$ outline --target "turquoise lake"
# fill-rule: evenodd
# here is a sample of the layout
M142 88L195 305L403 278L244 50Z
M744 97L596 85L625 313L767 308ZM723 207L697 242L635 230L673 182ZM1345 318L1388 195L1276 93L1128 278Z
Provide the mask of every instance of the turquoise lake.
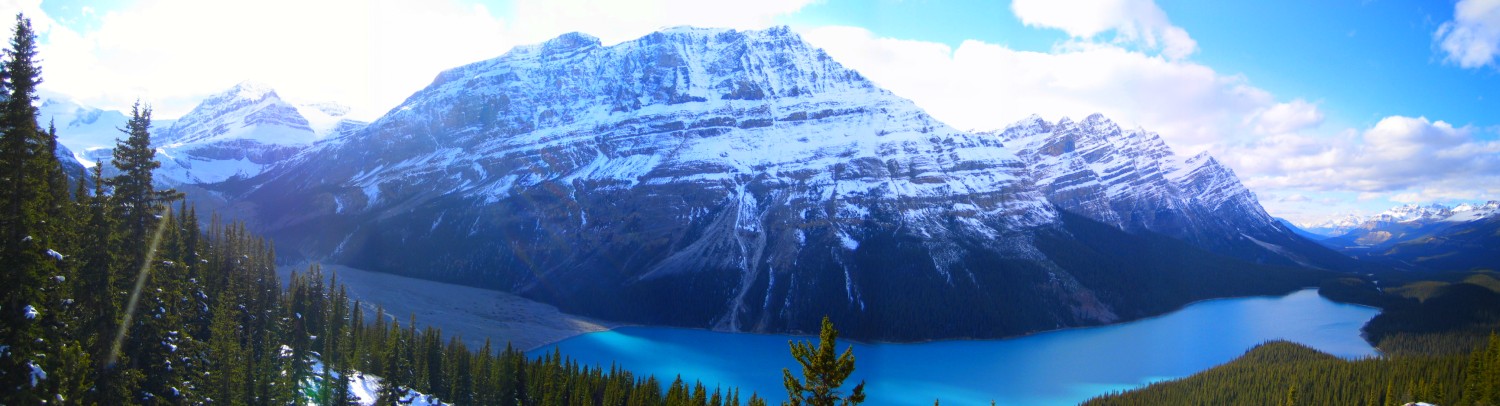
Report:
M1375 308L1333 302L1320 297L1313 288L1283 296L1221 299L1196 303L1163 316L1115 325L1054 331L1007 339L942 341L910 344L853 343L857 369L845 389L862 380L866 381L867 405L927 405L939 398L944 405L988 405L992 399L999 405L1070 405L1110 391L1129 389L1160 380L1183 377L1231 360L1255 345L1275 338L1293 341L1348 359L1377 354L1359 335L1360 327L1379 312ZM787 396L781 384L783 367L800 374L788 351L788 340L817 340L806 336L729 333L681 328L627 327L574 337L531 352L534 356L557 349L583 364L609 366L613 363L641 375L655 374L665 387L679 373L686 382L701 381L708 387L740 387L742 402L753 390L777 404ZM840 340L839 351L852 342Z

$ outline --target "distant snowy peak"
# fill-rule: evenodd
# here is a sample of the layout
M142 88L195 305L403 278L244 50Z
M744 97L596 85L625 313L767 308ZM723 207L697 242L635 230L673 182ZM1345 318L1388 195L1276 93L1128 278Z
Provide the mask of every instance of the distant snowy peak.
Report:
M363 128L366 123L346 118L351 108L341 104L329 102L296 104L285 99L270 86L261 83L246 81L209 97L154 138L164 165L157 171L159 177L173 183L215 183L234 178L245 178L257 175L269 167L301 153L320 140L342 137Z
M1500 201L1489 201L1483 204L1478 204L1462 203L1452 208L1453 214L1445 220L1450 222L1471 221L1500 215Z
M114 147L116 139L123 135L118 128L123 127L128 118L122 112L86 106L79 102L63 98L48 98L42 100L38 108L38 123L44 126L52 125L56 127L60 144L81 155L90 150Z
M1354 229L1358 228L1365 222L1365 218L1361 216L1352 214L1348 214L1331 218L1321 222L1310 222L1297 224L1298 227L1310 233L1326 237L1333 237L1345 234Z
M1314 222L1301 225L1305 230L1330 237L1343 235L1358 229L1375 230L1394 225L1417 226L1441 223L1460 223L1488 218L1500 215L1500 201L1489 201L1484 203L1466 202L1450 206L1436 203L1428 204L1407 204L1393 207L1374 215L1364 216L1353 214L1338 215L1321 222Z
M269 86L254 82L243 82L225 91L207 98L191 111L179 119L160 138L158 144L171 147L234 140L248 140L265 144L288 145L307 145L317 140L318 136L296 106L285 101Z
M1433 203L1428 205L1410 204L1395 207L1370 217L1366 222L1385 223L1393 223L1444 222L1464 222L1493 216L1500 212L1500 201L1490 201L1482 204L1470 203L1463 203L1453 206Z

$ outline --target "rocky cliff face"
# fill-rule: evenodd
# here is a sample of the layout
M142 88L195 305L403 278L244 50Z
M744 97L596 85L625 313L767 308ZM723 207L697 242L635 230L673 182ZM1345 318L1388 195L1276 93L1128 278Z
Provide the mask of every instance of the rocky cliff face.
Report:
M1233 172L1205 152L1186 159L1177 155L1153 132L1125 129L1097 113L1077 122L1064 118L1053 124L1035 116L993 133L1019 154L1033 172L1036 186L1058 207L1134 233L1151 232L1174 237L1214 252L1261 263L1341 270L1351 265L1348 259L1294 234L1264 211L1253 193L1243 186Z
M785 28L756 31L675 28L607 48L587 35L572 34L440 74L432 84L380 119L336 142L319 143L257 177L226 182L223 189L285 248L361 267L517 291L575 312L619 320L746 331L813 331L823 315L833 315L853 337L897 339L993 336L1138 317L1208 295L1296 286L1284 276L1261 275L1266 283L1242 283L1260 270L1232 259L1188 286L1181 271L1214 263L1215 256L1178 243L1111 231L1088 219L1063 216L1053 206L1097 207L1104 223L1152 231L1186 205L1265 216L1248 192L1225 191L1225 170L1209 158L1188 160L1121 185L1083 190L1037 180L1064 177L1060 169L1031 165L999 136L957 131L835 62ZM1148 293L1108 272L1110 251L1143 246L1141 280L1157 284ZM1119 206L1089 196L1170 176L1172 190L1140 190L1139 204ZM1169 193L1199 196L1148 204L1146 197Z

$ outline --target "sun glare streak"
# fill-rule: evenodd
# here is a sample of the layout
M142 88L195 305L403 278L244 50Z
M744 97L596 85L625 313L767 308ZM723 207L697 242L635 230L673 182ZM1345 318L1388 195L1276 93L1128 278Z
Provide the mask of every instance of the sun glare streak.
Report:
M105 366L112 366L116 363L120 349L132 319L141 292L147 279L151 263L157 250L168 220L163 217L154 233L146 255L139 272L126 308L124 319L115 336ZM166 214L170 215L170 207L165 210Z

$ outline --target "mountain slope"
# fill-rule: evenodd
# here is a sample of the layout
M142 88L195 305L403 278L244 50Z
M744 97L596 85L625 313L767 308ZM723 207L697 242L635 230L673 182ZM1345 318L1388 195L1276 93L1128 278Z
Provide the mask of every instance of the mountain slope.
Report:
M1139 317L1213 295L1267 293L1309 283L1310 274L1265 267L1203 252L1184 244L1151 244L1152 233L1127 234L1059 213L1032 181L1031 169L995 136L957 131L842 66L783 27L758 32L676 28L606 48L587 35L571 34L447 72L382 118L337 142L319 144L253 178L229 180L221 189L260 228L277 237L280 247L363 268L510 290L586 315L630 322L707 327L736 331L814 331L823 315L832 315L852 337L882 339L996 336ZM1210 267L1179 291L1131 290L1104 282L1120 268L1144 280L1179 280L1196 267ZM1145 247L1140 263L1171 267L1120 267L1110 244Z
M1065 117L1054 124L1034 116L995 133L1033 168L1037 186L1051 202L1061 208L1131 232L1152 232L1178 238L1206 250L1259 263L1349 271L1359 266L1351 260L1295 233L1265 212L1252 192L1243 186L1233 172L1205 152L1186 159L1177 156L1156 134L1140 130L1126 130L1097 113L1077 123Z
M1420 237L1406 240L1370 253L1371 257L1391 260L1423 269L1438 271L1459 271L1481 269L1500 270L1500 216L1491 216L1475 220L1452 224L1439 230Z
M1317 232L1306 230L1301 226L1282 218L1277 218L1277 221L1284 227L1296 234L1308 240L1317 242L1326 238L1327 237Z

